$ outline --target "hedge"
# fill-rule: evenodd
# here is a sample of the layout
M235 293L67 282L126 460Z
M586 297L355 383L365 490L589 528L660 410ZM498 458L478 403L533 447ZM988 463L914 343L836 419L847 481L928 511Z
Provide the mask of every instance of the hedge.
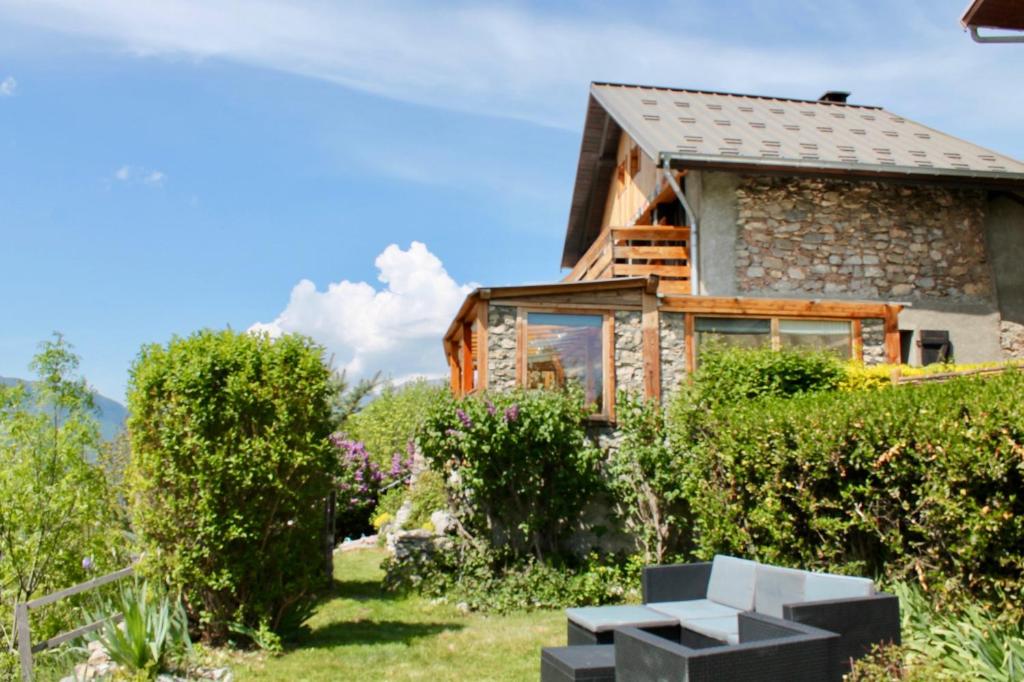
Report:
M869 391L824 392L789 398L768 398L702 411L695 418L693 406L682 400L673 405L670 426L672 445L688 469L681 479L693 516L692 540L698 557L724 551L775 563L893 577L910 577L942 593L963 588L990 599L1021 593L1024 561L1024 504L1020 495L1024 478L1024 373L1011 370L1000 376L955 379L941 384L887 387Z

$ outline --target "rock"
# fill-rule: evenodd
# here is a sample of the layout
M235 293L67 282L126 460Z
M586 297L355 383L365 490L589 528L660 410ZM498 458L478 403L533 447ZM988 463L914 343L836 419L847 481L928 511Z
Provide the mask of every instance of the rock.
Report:
M401 529L408 521L412 513L412 501L408 499L404 501L395 515L395 522L394 520L395 527Z
M434 528L435 533L442 535L453 529L455 524L453 516L447 510L437 510L432 513L430 517L430 521Z
M459 602L455 607L458 612L463 615L467 615L470 613L470 609L468 603L464 602Z

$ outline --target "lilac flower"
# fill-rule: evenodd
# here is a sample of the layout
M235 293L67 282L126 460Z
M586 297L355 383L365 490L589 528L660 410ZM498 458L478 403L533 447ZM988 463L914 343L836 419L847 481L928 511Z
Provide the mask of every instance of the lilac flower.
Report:
M494 404L490 400L486 400L486 407L487 411L490 416L494 416L496 413L496 408Z
M85 571L91 571L94 565L93 560L91 557L88 556L83 558L81 563L82 567Z
M472 428L473 423L469 416L461 409L456 409L456 415L466 429Z
M513 404L505 410L504 414L504 418L506 422L514 422L518 420L519 414L519 408L518 404Z
M446 430L446 435L451 436L456 436L454 437L460 436L462 435L460 431L450 428Z

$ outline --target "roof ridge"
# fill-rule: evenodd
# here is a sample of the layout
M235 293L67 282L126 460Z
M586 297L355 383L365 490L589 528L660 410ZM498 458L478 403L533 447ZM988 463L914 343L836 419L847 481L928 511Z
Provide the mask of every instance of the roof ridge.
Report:
M591 86L602 86L656 90L707 95L724 96L775 101L780 101L815 104L825 106L829 106L876 110L883 110L883 106L839 102L825 101L817 99L806 99L765 95L674 87L623 83L603 81L592 81Z

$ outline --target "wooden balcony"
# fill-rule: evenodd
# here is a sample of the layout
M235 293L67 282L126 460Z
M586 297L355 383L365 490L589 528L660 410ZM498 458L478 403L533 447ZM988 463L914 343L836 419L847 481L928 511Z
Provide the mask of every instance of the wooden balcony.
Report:
M572 282L621 277L659 275L659 293L686 295L691 294L689 247L689 228L670 226L635 226L631 227L609 227L604 230L580 259L564 281Z

